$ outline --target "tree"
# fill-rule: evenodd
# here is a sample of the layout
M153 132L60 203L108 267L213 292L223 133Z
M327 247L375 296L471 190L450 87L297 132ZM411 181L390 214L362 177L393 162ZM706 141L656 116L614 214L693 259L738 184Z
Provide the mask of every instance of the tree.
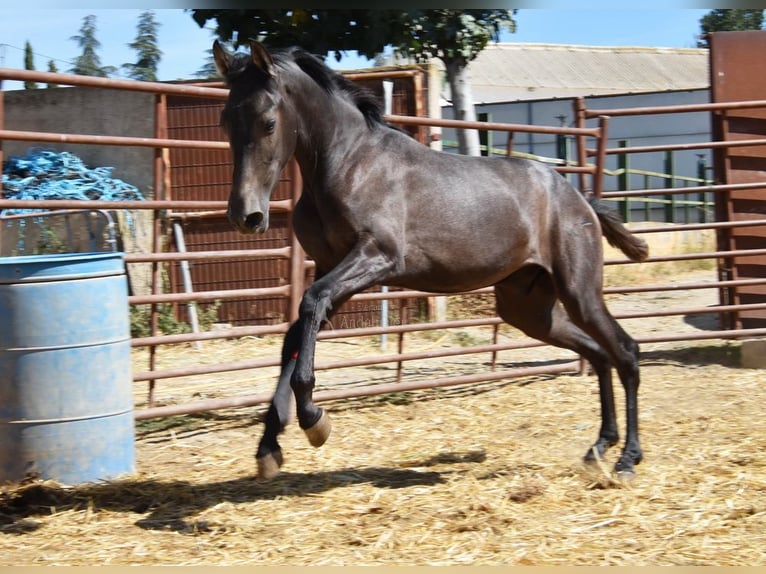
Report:
M213 52L212 48L207 50L206 49L207 57L204 63L194 74L196 77L206 79L211 79L219 77L219 74L215 64Z
M455 120L476 121L476 117L467 70L468 63L477 57L491 39L497 41L501 30L506 27L511 32L515 31L515 22L512 17L515 11L507 10L467 10L433 9L408 12L399 20L393 42L396 51L422 61L432 58L439 58L445 63L447 79L449 83ZM478 132L474 130L457 130L460 153L479 156L480 150Z
M112 66L102 66L97 51L101 46L100 42L96 39L96 17L93 15L88 15L83 20L83 24L80 30L80 35L71 36L70 39L76 42L82 50L82 54L75 59L74 65L69 71L74 74L101 77L107 77L117 70Z
M48 63L48 72L53 73L58 73L58 70L54 61L54 60L50 59ZM46 88L57 88L59 84L55 83L48 83Z
M26 70L35 71L34 62L34 56L33 52L32 47L29 41L26 41L25 46L25 59L24 61ZM37 83L33 81L28 80L24 82L24 89L37 89L38 87Z
M162 53L158 46L157 34L159 23L155 20L153 11L149 10L140 13L137 29L137 35L134 41L127 46L137 52L138 58L135 63L127 63L122 66L127 72L129 77L136 80L149 81L157 81L157 72Z
M450 83L456 119L471 120L476 118L466 73L467 63L475 58L491 39L497 39L502 28L515 31L514 10L451 10L445 9L423 10L306 10L300 9L278 10L208 10L194 9L191 16L202 27L209 20L216 20L215 32L221 40L231 40L236 36L234 46L245 44L249 38L261 40L271 48L298 45L318 54L333 53L338 61L342 52L351 51L372 59L388 45L392 45L397 53L422 61L432 58L441 58L445 63L447 78ZM478 133L474 130L458 130L461 153L479 154Z
M710 47L706 35L712 32L727 31L736 31L761 30L763 26L764 10L760 9L714 9L700 19L701 34L697 44L698 47L705 48Z

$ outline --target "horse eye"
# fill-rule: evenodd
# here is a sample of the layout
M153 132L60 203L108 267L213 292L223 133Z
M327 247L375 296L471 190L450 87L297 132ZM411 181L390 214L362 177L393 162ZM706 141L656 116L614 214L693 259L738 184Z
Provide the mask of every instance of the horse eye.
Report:
M265 127L265 131L269 134L273 133L275 128L276 122L276 120L272 119L271 119L266 122Z

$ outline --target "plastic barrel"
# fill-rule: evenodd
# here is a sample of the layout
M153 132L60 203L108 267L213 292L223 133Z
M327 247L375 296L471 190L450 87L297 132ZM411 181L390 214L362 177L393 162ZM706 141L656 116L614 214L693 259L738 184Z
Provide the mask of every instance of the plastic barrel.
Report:
M122 253L77 253L0 258L0 481L16 482L30 475L70 484L110 479L135 470L134 424L127 283Z

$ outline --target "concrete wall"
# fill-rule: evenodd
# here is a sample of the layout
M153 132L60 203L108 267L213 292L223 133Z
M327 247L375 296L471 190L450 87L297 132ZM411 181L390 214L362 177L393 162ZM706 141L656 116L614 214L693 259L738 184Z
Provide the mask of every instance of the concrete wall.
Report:
M11 130L97 135L126 136L148 138L154 137L154 95L135 92L76 87L63 87L51 89L4 91L4 128ZM37 147L69 152L81 158L88 168L113 167L111 176L137 187L146 199L154 199L154 148L98 145L69 144L4 140L1 145L6 159L11 156L25 155L30 148ZM126 224L126 212L116 212L120 225L122 249L127 252L151 252L151 211L132 211L130 225ZM151 264L135 264L128 268L133 293L146 294L150 291ZM14 246L9 235L5 244Z
M143 137L151 138L154 134L154 95L142 93L79 87L63 87L50 89L4 91L5 105L4 129L61 133ZM104 146L17 141L4 140L1 145L5 156L24 155L30 147L37 147L70 152L80 157L89 168L113 167L112 177L136 186L147 199L154 198L153 179L153 148L116 146Z

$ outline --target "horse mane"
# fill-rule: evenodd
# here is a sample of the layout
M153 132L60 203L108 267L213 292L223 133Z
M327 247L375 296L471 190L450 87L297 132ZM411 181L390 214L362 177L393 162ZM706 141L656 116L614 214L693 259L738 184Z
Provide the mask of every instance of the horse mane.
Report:
M383 117L383 109L378 97L370 90L355 84L330 68L318 57L299 47L292 47L270 51L275 65L286 68L285 64L292 62L318 85L327 92L348 99L362 113L369 128L379 125L399 129L386 123ZM256 76L251 74L258 69L253 64L250 54L235 51L225 78L227 84L231 85L233 81L241 82L247 78L253 79L256 77L263 76L262 72Z
M364 116L368 127L372 128L376 125L387 125L383 118L383 111L378 98L373 92L354 83L331 69L318 57L298 47L289 49L287 53L295 64L317 84L329 93L334 93L348 98ZM274 57L279 60L279 52Z

